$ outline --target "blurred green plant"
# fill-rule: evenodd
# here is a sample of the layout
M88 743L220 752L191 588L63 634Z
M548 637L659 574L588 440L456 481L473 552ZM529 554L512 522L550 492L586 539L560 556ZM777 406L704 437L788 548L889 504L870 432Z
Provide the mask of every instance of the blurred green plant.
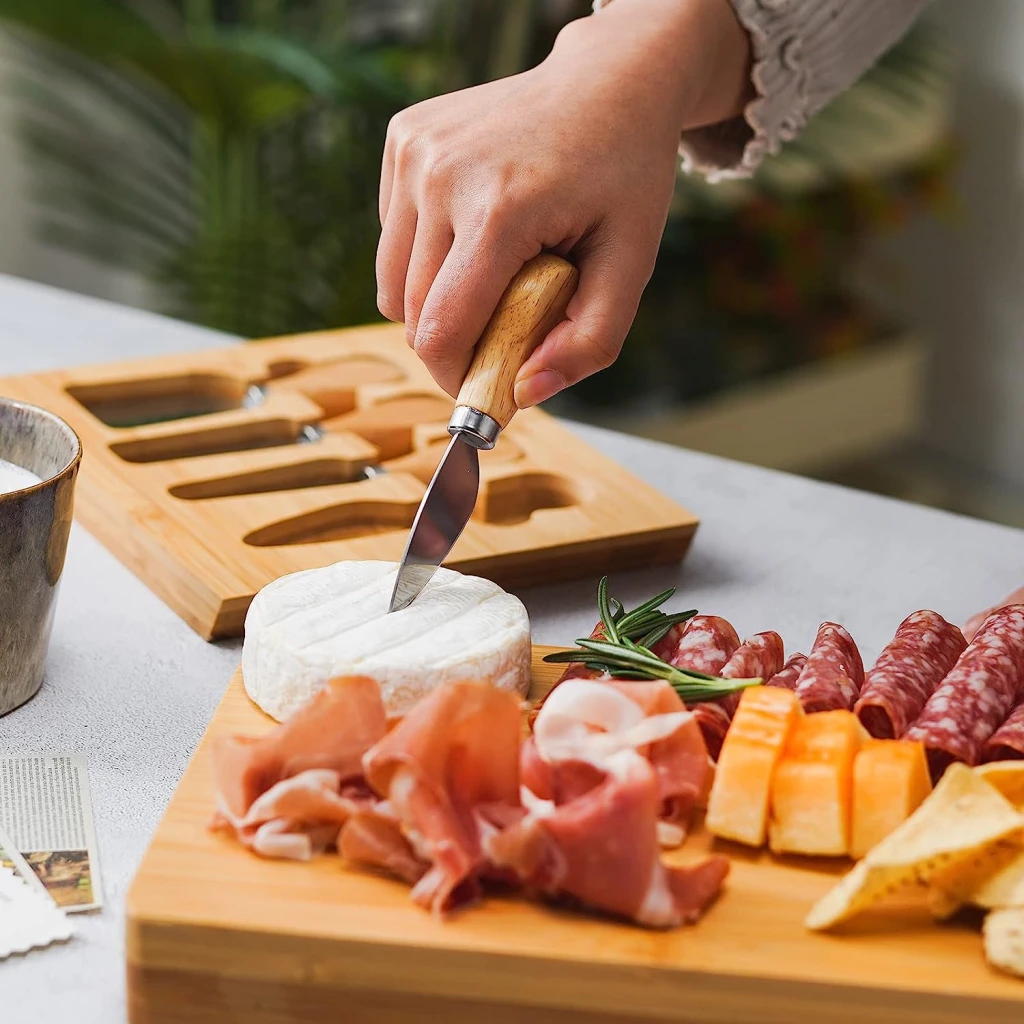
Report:
M379 232L377 206L380 160L390 115L426 95L514 72L529 63L544 34L541 1L447 0L409 4L362 0L0 0L0 19L14 43L15 74L10 82L18 101L21 135L29 156L39 232L47 242L113 266L134 270L153 286L158 306L173 315L250 338L377 320L373 258Z
M425 96L514 73L542 59L562 22L590 10L589 0L131 0L0 0L0 20L12 40L16 71L10 83L19 101L20 132L29 156L40 233L50 243L138 273L152 285L158 306L175 316L250 338L378 320L374 283L379 167L387 123L392 113ZM624 359L615 365L619 383L643 387L643 361L669 341L677 353L701 341L675 339L683 324L716 317L730 278L749 281L766 260L776 271L765 286L775 298L788 289L799 297L829 291L821 281L803 289L795 263L773 260L796 234L806 240L814 234L822 194L838 195L841 207L850 181L866 183L903 170L933 148L945 77L945 53L927 29L912 32L851 90L837 99L749 182L713 185L682 175L660 259ZM587 386L598 401L609 380L606 373ZM748 315L758 296L733 289ZM841 259L801 263L833 272ZM736 256L751 245L762 252L759 260ZM885 190L877 217L889 216Z

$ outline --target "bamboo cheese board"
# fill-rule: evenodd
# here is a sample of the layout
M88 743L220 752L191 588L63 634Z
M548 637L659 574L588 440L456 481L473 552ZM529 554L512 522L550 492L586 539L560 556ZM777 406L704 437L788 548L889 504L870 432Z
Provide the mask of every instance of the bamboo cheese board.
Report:
M0 393L43 406L66 419L81 436L85 450L75 512L88 529L206 639L240 634L248 606L256 590L283 574L347 559L398 559L418 505L448 439L447 424L454 402L437 387L405 339L403 326L391 324L287 337L213 350L0 380ZM692 514L586 444L539 409L518 414L493 450L482 454L480 495L472 519L445 565L513 588L591 574L596 563L609 571L677 561L684 556L698 522Z
M1024 1020L1024 982L994 973L984 962L980 937L973 927L935 924L920 901L886 906L835 935L809 934L802 923L809 907L831 887L850 862L781 860L712 841L700 830L669 857L698 860L711 846L729 854L733 867L719 901L697 925L663 933L499 895L442 923L411 903L407 884L344 867L335 854L304 863L261 860L228 838L206 830L214 808L209 745L217 735L262 733L274 724L250 702L236 673L168 807L127 896L127 963L130 1024L219 1024L228 1019L264 1024L352 1021L368 1024L420 1021L569 1024L667 1020L703 1024L783 1024L819 1020L837 1024L1000 1024ZM533 699L551 687L561 668L540 661L551 648L534 648Z

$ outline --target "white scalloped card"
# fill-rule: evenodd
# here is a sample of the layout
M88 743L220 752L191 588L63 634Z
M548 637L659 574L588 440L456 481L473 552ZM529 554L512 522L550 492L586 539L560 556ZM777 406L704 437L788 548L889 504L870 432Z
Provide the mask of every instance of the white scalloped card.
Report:
M65 914L48 895L31 886L10 868L0 864L0 960L14 953L24 953L34 948L42 948L56 941L66 941L73 935L73 926Z

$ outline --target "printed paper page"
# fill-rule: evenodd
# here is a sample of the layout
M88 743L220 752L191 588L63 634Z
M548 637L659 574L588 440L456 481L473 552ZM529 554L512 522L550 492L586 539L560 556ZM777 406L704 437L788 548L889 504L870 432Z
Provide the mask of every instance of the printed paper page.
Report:
M28 884L32 888L46 897L52 903L54 902L45 887L17 849L13 842L0 827L0 867L5 867L11 870Z
M71 913L95 909L102 905L101 885L89 790L86 757L79 755L27 755L0 758L0 825L58 906Z

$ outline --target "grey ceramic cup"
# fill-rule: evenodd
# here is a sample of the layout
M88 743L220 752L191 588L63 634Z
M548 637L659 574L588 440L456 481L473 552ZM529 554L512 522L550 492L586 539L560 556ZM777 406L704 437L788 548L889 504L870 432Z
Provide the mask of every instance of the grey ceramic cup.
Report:
M0 716L7 713L33 697L41 685L72 518L74 489L82 453L79 437L62 419L38 407L0 397L0 457L34 472L43 482L21 490L0 494Z

